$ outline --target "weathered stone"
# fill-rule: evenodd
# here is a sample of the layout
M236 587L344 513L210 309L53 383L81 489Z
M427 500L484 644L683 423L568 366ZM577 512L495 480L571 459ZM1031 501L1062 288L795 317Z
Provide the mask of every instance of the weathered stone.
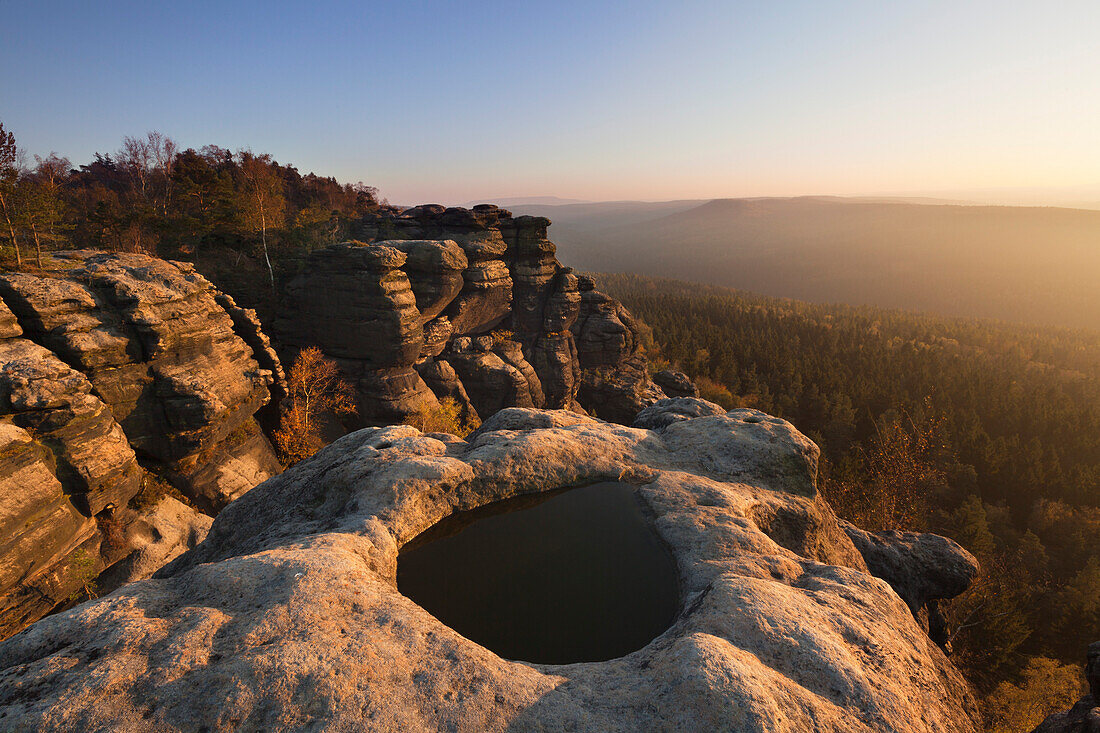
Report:
M676 422L657 432L612 425L571 413L508 409L491 418L468 442L424 436L409 426L367 429L345 436L310 459L250 492L220 513L204 542L147 580L43 621L0 645L0 702L5 726L20 729L208 730L314 728L390 730L711 730L969 733L978 730L979 714L966 682L918 626L906 605L886 582L867 573L861 557L814 492L807 440L782 421L746 411ZM461 636L398 592L395 578L400 546L449 514L509 497L609 480L632 483L656 530L676 559L681 581L681 605L673 625L643 648L616 660L557 666L506 660Z
M52 253L47 278L15 273L0 275L0 295L20 320L25 336L44 346L84 374L124 432L126 440L145 455L182 477L180 467L199 455L217 454L217 446L267 402L274 373L257 363L252 347L235 332L235 320L217 300L218 292L188 263L173 263L141 255L78 251ZM218 491L217 487L183 484L180 489L195 496Z
M457 374L480 418L484 419L501 409L512 406L533 407L534 403L528 375L488 349L492 347L491 338L488 344L472 342L468 340L455 340L444 356Z
M361 361L365 368L380 369L411 366L419 356L422 338L421 319L409 279L400 268L406 262L406 254L391 247L368 245L358 242L347 242L315 250L311 253L303 274L288 283L285 302L274 324L276 338L283 349L317 346L330 357Z
M23 338L16 338L0 342L0 414L9 415L12 422L31 433L35 439L48 448L57 478L78 509L86 516L93 516L107 507L124 505L140 488L141 473L127 438L107 407L99 398L91 394L92 386L83 375L62 362L46 349Z
M348 420L357 425L400 421L436 399L413 369L424 346L424 320L418 308L410 280L401 267L406 266L407 254L396 247L348 242L312 251L304 272L287 286L287 299L274 324L279 346L289 354L304 347L316 346L337 363L356 392L357 416ZM462 255L443 243L438 250L422 244L410 248L421 265L438 256L441 260Z
M528 390L533 407L541 407L545 405L545 400L541 383L535 369L525 358L520 343L505 339L496 342L492 347L493 352L500 356L503 361L518 370L524 377L527 383Z
M229 295L222 293L216 293L215 300L231 317L235 333L252 349L253 356L262 368L271 372L273 382L270 386L273 399L279 401L287 396L286 378L282 364L266 333L262 329L262 325L254 309L239 307Z
M591 278L577 276L554 258L554 246L547 236L549 220L538 217L513 217L509 212L487 204L470 209L446 208L432 204L402 210L383 208L359 222L361 237L397 247L397 240L452 240L464 251L467 263L462 291L443 312L451 324L451 338L481 335L495 329L509 330L508 339L518 342L524 359L536 373L542 396L531 390L532 404L594 412L628 424L638 411L664 395L639 365L642 361L639 326L624 307L595 290ZM438 357L442 352L443 326L433 321L425 328L425 342L420 349L420 359ZM438 280L440 273L413 274L405 264L411 280ZM589 372L587 390L580 390L584 372ZM584 353L576 346L583 337ZM421 248L422 242L408 247Z
M416 369L425 383L440 400L451 399L459 406L461 418L468 422L477 417L477 412L469 398L464 386L454 369L446 360L439 359L425 361L417 364Z
M468 266L466 255L455 242L448 240L437 241L429 240L387 240L376 244L394 248L405 253L407 258L403 270L408 275L416 300L416 305L424 322L436 317L450 304L463 288L463 272Z
M0 638L11 634L43 615L79 587L79 581L71 576L70 567L73 556L82 549L92 558L96 557L99 538L95 521L77 510L64 494L64 490L54 471L50 451L34 440L29 432L2 418L0 422L0 566Z
M841 525L863 557L872 573L888 582L916 615L929 601L954 598L968 588L979 570L978 562L970 553L950 539L935 534L891 531L867 532L841 519Z
M698 397L698 389L688 376L682 372L671 370L663 370L654 374L652 378L654 383L669 397Z
M96 575L128 553L124 535L141 516L128 508L147 478L136 457L195 498L219 506L281 470L270 447L256 429L252 414L269 399L268 386L280 367L252 312L237 308L188 265L141 256L84 251L52 253L43 275L0 274L0 437L10 449L0 449L0 477L7 481L0 494L0 637L12 633L97 583ZM257 437L250 448L253 463L264 467L245 478L233 438L250 427ZM269 368L262 368L255 357L268 360Z
M699 398L680 397L661 399L638 413L632 424L635 428L654 429L663 428L674 422L712 415L724 415L727 411L719 405Z
M453 334L453 327L448 318L442 316L429 321L424 327L423 343L420 354L420 358L428 358L438 356L446 347Z
M619 363L582 368L582 380L578 388L577 400L593 414L602 419L625 424L631 423L640 411L665 398L664 394L648 377L646 360L643 354L635 354Z
M126 527L126 544L131 550L123 560L113 565L100 576L98 583L101 591L117 588L127 583L147 578L166 564L183 553L196 547L206 536L213 521L212 517L199 512L171 497L164 497Z

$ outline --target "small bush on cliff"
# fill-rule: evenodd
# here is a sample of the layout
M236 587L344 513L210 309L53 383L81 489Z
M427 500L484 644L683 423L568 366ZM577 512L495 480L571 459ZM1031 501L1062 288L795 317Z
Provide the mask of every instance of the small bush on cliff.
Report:
M424 433L447 433L461 437L465 437L475 430L481 423L475 415L463 415L462 407L452 398L447 397L440 400L438 404L423 407L417 412L406 418L405 423L417 428Z
M285 463L291 465L311 456L325 444L320 432L320 421L327 415L339 416L356 413L354 394L350 385L341 378L337 364L324 358L320 348L310 347L299 353L288 375L288 406L283 413L279 428L274 435L276 444Z
M74 601L95 598L97 594L96 580L98 576L95 558L90 555L83 549L78 549L73 555L69 564L69 574L78 585L70 595L69 600Z

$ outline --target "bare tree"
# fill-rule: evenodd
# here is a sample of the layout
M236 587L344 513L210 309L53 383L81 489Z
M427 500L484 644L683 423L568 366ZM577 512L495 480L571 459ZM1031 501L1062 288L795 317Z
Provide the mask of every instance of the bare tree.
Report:
M147 198L147 186L153 166L154 154L147 139L125 136L122 145L116 156L116 161L121 168L125 170L132 180L134 187L140 191L143 198Z
M146 142L153 159L155 170L162 178L162 185L161 210L163 214L167 215L172 193L172 175L176 157L179 151L178 146L171 138L156 131L147 133Z
M267 240L268 224L277 225L281 224L285 213L285 199L283 195L283 181L279 175L271 156L267 154L256 155L249 150L238 151L239 161L239 168L243 181L244 204L243 209L246 221L253 230L260 232L264 256L270 276L272 291L276 289Z

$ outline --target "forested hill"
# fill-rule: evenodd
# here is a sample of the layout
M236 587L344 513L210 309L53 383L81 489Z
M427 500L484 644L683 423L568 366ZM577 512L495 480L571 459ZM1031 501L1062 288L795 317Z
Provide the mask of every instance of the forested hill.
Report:
M670 363L697 379L704 397L730 405L753 406L786 418L817 441L825 454L823 488L839 511L870 527L931 529L957 538L983 560L983 580L950 610L953 622L963 627L955 641L956 659L983 691L992 693L1000 681L1018 681L1038 657L1076 664L1100 628L1100 452L1100 333L944 318L866 307L814 305L667 279L598 274L598 286L619 299L652 329L655 369Z
M564 260L582 268L678 278L817 302L839 302L921 310L953 316L993 318L1100 330L1100 293L1094 283L1100 268L1100 211L1045 207L969 206L828 197L721 199L707 202L609 203L564 206L519 206L515 211L547 216L554 224L550 232Z

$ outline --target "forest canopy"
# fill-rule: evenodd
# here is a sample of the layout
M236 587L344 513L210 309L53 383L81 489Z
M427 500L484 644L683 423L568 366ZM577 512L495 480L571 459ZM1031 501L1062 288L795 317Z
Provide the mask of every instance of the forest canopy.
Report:
M956 539L978 557L984 569L974 587L950 606L956 660L987 699L990 709L1007 710L1044 693L1034 687L1053 677L1034 672L1080 664L1086 647L1100 631L1100 463L1100 337L1098 333L966 319L951 319L877 308L811 304L684 282L625 274L597 274L598 286L621 301L651 329L651 369L678 367L696 380L704 397L728 406L754 407L787 419L817 442L823 451L820 486L839 514L868 529L930 530ZM1075 696L1065 694L1046 711L1067 707ZM1081 680L1079 670L1054 674L1055 678Z
M96 154L91 162L77 166L56 152L32 156L19 148L13 134L0 125L0 265L11 267L39 264L43 252L59 249L86 248L139 253L198 262L219 283L238 293L258 277L242 278L234 273L260 267L272 287L280 266L314 248L347 239L353 222L381 205L377 189L362 183L347 184L311 173L303 175L295 167L247 149L233 151L214 145L183 149L170 137L154 131L140 137L124 137L117 151ZM261 293L245 293L245 302L260 306Z

